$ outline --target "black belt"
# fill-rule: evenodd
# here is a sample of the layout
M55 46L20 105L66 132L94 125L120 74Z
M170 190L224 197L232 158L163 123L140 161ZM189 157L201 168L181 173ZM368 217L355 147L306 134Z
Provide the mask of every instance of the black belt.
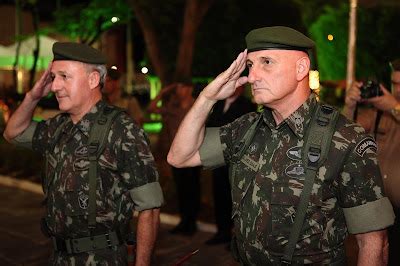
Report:
M104 234L87 237L68 239L53 236L52 239L53 244L56 251L65 252L69 254L73 254L90 251L108 248L112 248L120 245L124 242L116 231L111 231L111 232Z

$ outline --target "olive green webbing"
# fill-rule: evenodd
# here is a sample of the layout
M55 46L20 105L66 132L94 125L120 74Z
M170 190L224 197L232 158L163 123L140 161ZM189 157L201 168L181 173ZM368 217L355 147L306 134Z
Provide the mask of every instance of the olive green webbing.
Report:
M114 107L105 106L99 113L90 131L88 143L89 167L89 203L88 224L90 228L94 228L96 224L96 200L97 182L97 178L98 160L103 151L105 147L106 139L110 130L112 123L118 114L122 112L122 110Z
M315 179L318 169L325 160L326 160L332 138L335 131L335 127L338 116L338 111L328 106L317 103L317 110L314 114L307 132L306 141L303 148L303 159L308 161L304 164L306 165L306 170L304 186L300 196L300 200L297 209L293 226L289 238L288 243L285 248L284 254L282 258L282 263L290 264L295 250L296 244L299 238L305 219L309 201Z

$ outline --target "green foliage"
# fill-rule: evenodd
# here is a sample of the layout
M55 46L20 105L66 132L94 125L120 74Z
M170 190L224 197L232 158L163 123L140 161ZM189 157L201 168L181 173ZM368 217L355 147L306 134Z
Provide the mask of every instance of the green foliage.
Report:
M70 37L71 39L86 43L91 43L97 40L101 33L116 25L126 23L127 20L131 18L132 13L129 7L124 0L105 1L99 0L93 0L88 3L90 4L81 3L62 8L54 13L55 22L54 24L55 30ZM119 21L116 23L111 22L111 17L118 17Z
M400 8L384 7L367 8L359 7L357 14L356 67L356 76L358 79L371 78L386 81L389 75L388 61L400 56L400 51L398 45L400 37L400 33L397 20L400 16ZM312 38L316 41L317 47L317 57L321 80L340 80L346 78L349 8L348 4L342 4L338 8L326 7L316 21L310 26L309 30ZM327 34L332 34L335 38L330 42L327 38Z
M317 60L317 64L321 80L334 80L343 79L346 75L347 46L348 38L348 5L345 4L336 9L329 6L326 6L323 12L319 17L316 22L312 24L309 30L312 39L316 42ZM331 42L327 38L328 34L332 34L334 38Z

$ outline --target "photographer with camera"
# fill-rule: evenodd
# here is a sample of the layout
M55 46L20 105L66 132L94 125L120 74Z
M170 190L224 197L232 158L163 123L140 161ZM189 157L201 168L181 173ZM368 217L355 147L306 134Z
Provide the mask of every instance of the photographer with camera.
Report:
M391 92L386 89L383 85L372 82L353 82L352 87L346 91L345 106L342 113L348 118L355 120L365 128L367 132L374 136L378 145L378 158L381 171L383 178L385 191L387 195L392 202L396 215L395 224L388 230L390 247L389 256L389 265L400 265L400 254L395 252L399 250L400 246L400 171L400 70L400 58L391 63L392 72L391 75ZM366 108L366 104L372 106Z

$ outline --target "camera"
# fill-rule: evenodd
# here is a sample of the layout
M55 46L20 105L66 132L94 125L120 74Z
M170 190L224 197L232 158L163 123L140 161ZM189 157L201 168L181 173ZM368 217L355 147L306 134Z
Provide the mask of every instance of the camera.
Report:
M368 81L364 83L360 89L361 94L361 98L363 99L374 98L372 97L382 96L383 94L378 82L370 80L368 80Z

